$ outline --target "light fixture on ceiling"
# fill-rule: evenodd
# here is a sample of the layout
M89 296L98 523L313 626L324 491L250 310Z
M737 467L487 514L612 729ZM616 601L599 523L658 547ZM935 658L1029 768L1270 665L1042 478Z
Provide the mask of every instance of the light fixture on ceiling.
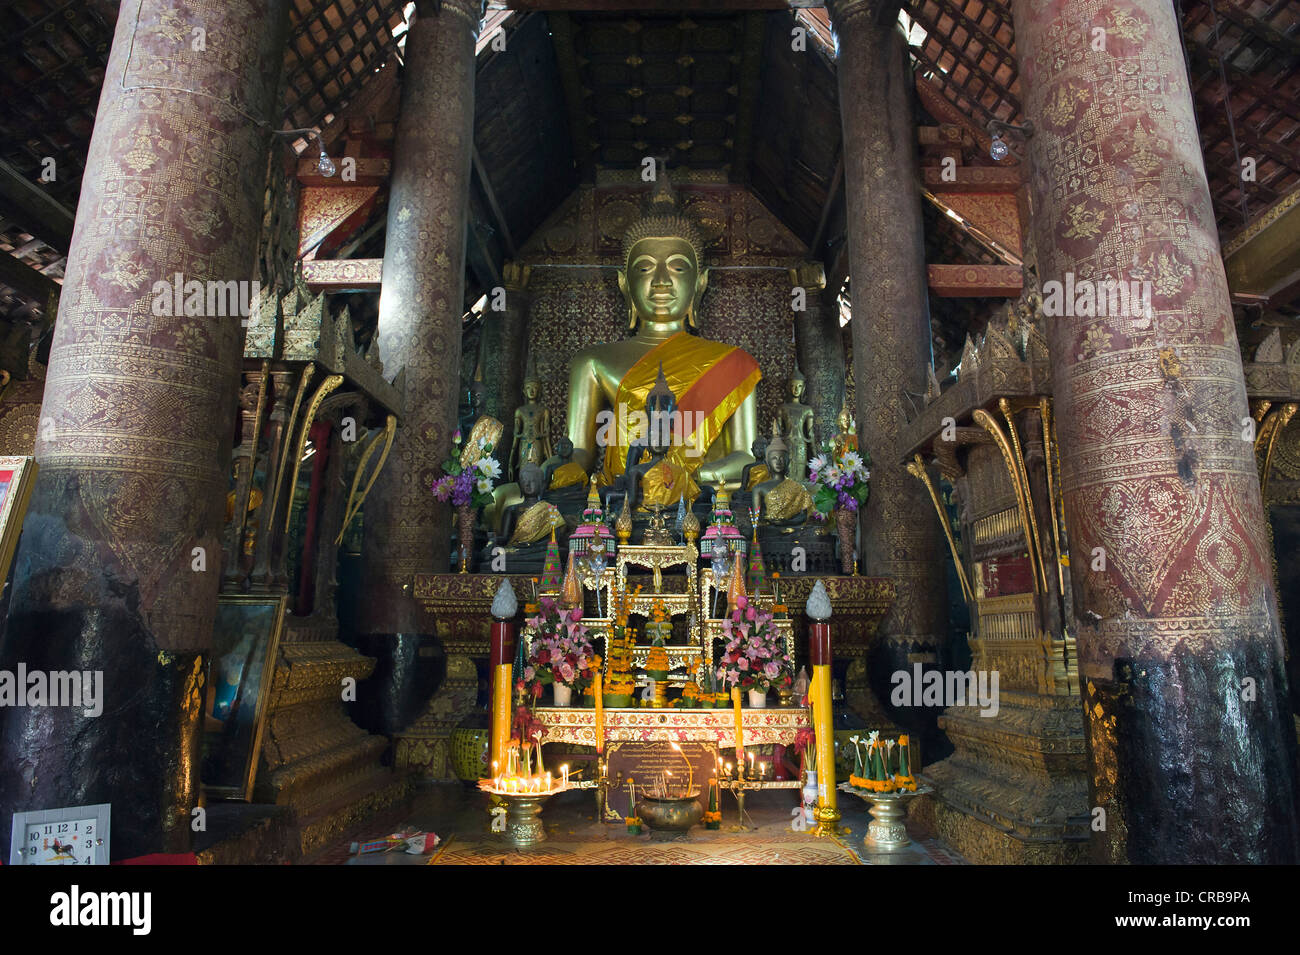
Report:
M335 164L328 155L323 140L317 135L317 142L320 151L317 163L317 171L324 177L332 177L337 172L337 168Z
M987 124L986 128L991 137L989 152L992 159L1000 161L1008 157L1012 151L1005 137L1009 133L1015 132L1027 141L1034 133L1034 127L1032 121L1026 120L1022 125L1017 125L1000 120L992 119Z

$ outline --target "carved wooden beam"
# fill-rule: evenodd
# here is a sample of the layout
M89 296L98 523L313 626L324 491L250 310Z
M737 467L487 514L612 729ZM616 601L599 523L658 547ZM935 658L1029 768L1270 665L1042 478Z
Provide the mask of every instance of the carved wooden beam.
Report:
M373 291L380 288L383 259L346 259L342 260L312 260L303 262L303 278L308 287L315 292Z
M943 166L926 166L922 168L923 183L927 189L937 192L1017 193L1023 184L1020 167L956 166L953 170L952 178L946 178Z
M68 250L73 230L74 214L40 187L26 178L7 162L0 160L0 214L21 224L23 229L63 252Z
M1023 275L1021 267L1006 265L979 265L940 264L928 266L929 288L935 294L941 297L998 297L1015 298L1021 294L1023 287Z

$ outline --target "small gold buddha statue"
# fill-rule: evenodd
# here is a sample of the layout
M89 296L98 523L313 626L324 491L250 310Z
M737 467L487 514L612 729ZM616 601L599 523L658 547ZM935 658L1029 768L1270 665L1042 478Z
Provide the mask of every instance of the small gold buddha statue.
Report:
M550 437L551 424L549 412L539 401L541 384L535 372L531 356L523 388L525 403L516 409L514 417L514 430L508 471L511 478L526 464L542 465L545 460L551 456Z
M771 478L755 487L752 493L753 513L757 515L762 511L762 523L790 526L804 523L814 506L813 498L806 486L786 476L789 463L789 454L775 421L773 421L773 435L766 450L766 460Z
M556 529L564 526L565 522L558 509L552 504L540 499L545 487L544 473L538 465L527 462L521 469L518 482L524 501L507 507L502 516L502 535L507 541L507 549L534 544L544 540Z
M832 449L837 455L846 451L858 451L858 443L855 424L851 413L849 409L846 394L842 407L837 417L838 433L833 436L830 442Z
M697 227L678 210L665 169L657 178L644 216L630 227L623 239L623 265L617 281L628 305L630 337L618 342L594 345L577 353L570 362L567 430L575 449L574 460L590 471L600 446L606 449L599 482L606 487L626 471L628 463L632 409L642 409L660 366L677 397L683 424L668 454L672 462L700 475L703 481L737 480L743 467L752 461L749 450L758 429L756 387L761 377L757 362L744 350L693 335L698 305L707 285L708 271L702 264L703 240Z
M780 432L787 446L790 461L789 472L794 481L806 481L809 449L815 445L813 409L802 401L806 388L806 378L796 364L794 371L788 382L789 400L782 404L777 418Z

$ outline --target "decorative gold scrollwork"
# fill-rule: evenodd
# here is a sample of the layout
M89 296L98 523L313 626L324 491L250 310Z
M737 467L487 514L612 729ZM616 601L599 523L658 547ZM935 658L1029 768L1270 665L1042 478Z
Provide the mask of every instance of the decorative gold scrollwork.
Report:
M994 418L981 408L973 412L973 419L990 434L1002 455L1016 496L1023 531L1030 558L1036 592L1041 594L1047 591L1045 576L1041 564L1041 557L1035 545L1036 535L1034 529L1036 522L1032 523L1032 507L1028 492L1027 481L1022 481L1022 471L1018 459L1007 436Z
M914 454L913 461L907 464L906 468L908 472L922 481L928 491L940 523L947 539L963 593L968 605L974 606L974 597L967 576L963 560L958 550L951 528L947 513L942 504L926 469L921 454Z
M341 545L345 533L352 520L359 511L385 463L394 439L397 420L395 415L389 414L386 421L384 431L375 435L362 452L350 489L341 528L335 540L335 545ZM357 488L369 460L382 441L382 450L379 459L369 477L364 489L357 496Z
M297 486L297 481L309 432L322 401L343 383L343 376L335 374L325 378L315 392L309 404L299 431L293 461L293 468L283 533L288 534L292 518L292 508Z

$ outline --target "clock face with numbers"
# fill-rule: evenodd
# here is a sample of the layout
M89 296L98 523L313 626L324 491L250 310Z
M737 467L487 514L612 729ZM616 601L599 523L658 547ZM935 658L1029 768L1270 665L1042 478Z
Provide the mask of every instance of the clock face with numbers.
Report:
M16 813L13 818L10 858L13 865L99 865L108 864L109 804Z

